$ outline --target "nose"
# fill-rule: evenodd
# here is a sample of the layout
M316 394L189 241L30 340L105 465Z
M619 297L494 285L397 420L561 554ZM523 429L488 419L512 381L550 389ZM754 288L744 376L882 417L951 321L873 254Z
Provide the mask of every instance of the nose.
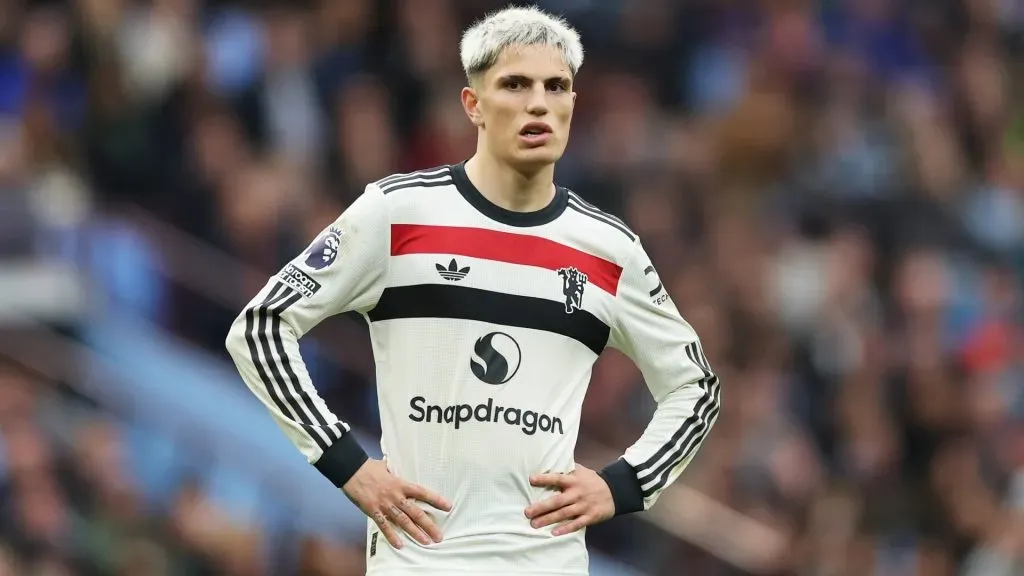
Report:
M527 106L527 112L532 115L537 116L544 116L548 111L547 100L547 90L542 84L530 91L530 97Z

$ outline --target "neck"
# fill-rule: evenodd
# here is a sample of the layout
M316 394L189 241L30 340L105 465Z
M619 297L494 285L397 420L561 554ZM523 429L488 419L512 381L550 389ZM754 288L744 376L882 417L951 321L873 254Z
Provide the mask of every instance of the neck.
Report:
M492 155L479 151L465 163L466 175L485 198L494 204L507 210L519 212L532 212L540 210L549 205L555 194L555 187L553 183L554 165L549 165L536 172L524 173L496 160Z

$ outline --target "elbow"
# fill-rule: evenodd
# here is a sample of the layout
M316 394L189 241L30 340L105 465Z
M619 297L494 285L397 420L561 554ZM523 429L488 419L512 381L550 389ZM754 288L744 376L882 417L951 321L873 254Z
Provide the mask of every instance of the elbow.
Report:
M709 415L707 426L709 431L716 423L721 410L722 403L721 396L721 383L717 375L712 378L710 387L708 391L710 398L711 409Z
M236 317L229 329L225 339L225 347L227 351L234 359L240 354L248 354L246 311L243 311L240 315Z

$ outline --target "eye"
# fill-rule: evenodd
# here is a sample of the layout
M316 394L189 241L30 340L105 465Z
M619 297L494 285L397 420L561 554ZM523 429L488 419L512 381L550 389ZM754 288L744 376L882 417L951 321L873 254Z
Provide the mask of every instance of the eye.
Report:
M519 80L511 79L505 82L505 88L511 90L517 91L526 88L525 83Z
M568 92L568 87L565 83L560 81L556 81L548 84L546 89L551 92L559 93Z

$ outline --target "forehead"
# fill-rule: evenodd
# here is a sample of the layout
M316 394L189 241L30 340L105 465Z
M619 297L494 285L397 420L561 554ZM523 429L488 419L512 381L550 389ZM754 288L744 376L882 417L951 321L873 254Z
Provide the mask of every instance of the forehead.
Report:
M571 72L561 50L553 46L543 45L514 45L504 49L486 75L490 77L499 77L509 75L544 78L563 76L571 77Z

